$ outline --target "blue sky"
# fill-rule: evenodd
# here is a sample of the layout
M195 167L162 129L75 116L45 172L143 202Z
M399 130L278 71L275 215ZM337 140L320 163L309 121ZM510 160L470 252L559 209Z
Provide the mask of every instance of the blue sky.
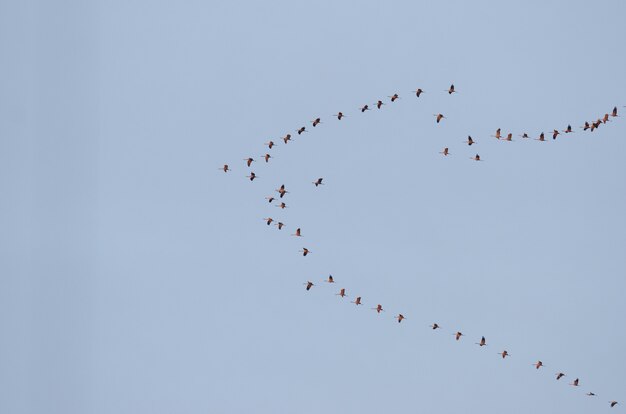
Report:
M15 413L256 412L260 413L377 412L602 412L614 398L626 407L625 304L626 189L625 126L622 116L588 134L577 127L626 104L626 61L619 42L626 37L624 2L397 2L169 2L127 1L0 2L0 226L0 390L0 411ZM253 163L258 180L248 182L244 157L260 158L269 139L277 141L288 132L296 141L273 148L270 163ZM570 123L577 132L547 142L523 141L517 135L563 130ZM289 191L284 212L264 200L283 183ZM361 115L357 108L395 93L402 99ZM490 137L497 128L514 133L516 142L502 142ZM262 222L268 216L287 223L281 231ZM451 334L459 329L468 336L457 343ZM298 138L294 131L305 124L311 131ZM380 302L387 311L378 316L371 308ZM330 116L339 110L349 115L340 122ZM419 87L427 91L418 99L408 92ZM478 142L469 149L463 142L469 134ZM234 169L226 175L217 169L226 162ZM552 375L561 370L568 375L558 383ZM313 129L309 122L319 116L324 123ZM317 284L308 293L303 287L307 279ZM497 354L505 348L512 356L503 361ZM453 82L458 92L451 96L444 92ZM546 366L538 371L531 366L539 358ZM305 246L313 252L305 258L297 252ZM399 324L392 318L400 312L408 318ZM434 333L428 326L435 321L443 327ZM302 227L303 239L288 236ZM333 273L335 286L321 282ZM348 302L363 297L361 309ZM334 295L344 286L349 298ZM448 117L437 126L435 113ZM484 334L488 347L475 345ZM324 176L324 187L310 184ZM579 388L566 385L578 376ZM469 160L477 152L484 162ZM449 146L448 158L438 152Z

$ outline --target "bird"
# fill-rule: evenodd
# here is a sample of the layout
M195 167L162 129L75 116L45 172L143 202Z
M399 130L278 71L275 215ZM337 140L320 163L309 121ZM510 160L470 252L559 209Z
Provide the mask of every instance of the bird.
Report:
M476 142L472 139L472 137L468 135L468 137L467 141L465 141L468 145L469 146L470 146Z
M397 322L400 323L403 319L407 319L401 314L398 314L395 318L399 321Z
M486 340L484 336L483 335L479 343L475 343L478 345L482 347L482 346L486 346L487 344L486 345Z
M265 160L267 164L269 160L271 158L273 158L269 153L268 153L266 153L263 157Z
M502 138L501 137L501 128L498 128L496 131L495 135L491 135L494 137L498 139Z
M448 147L446 147L443 149L444 150L439 153L442 154L445 156L449 155L449 152Z
M560 380L561 378L565 376L565 374L561 372L560 372L556 374L556 380Z
M345 289L346 288L341 288L339 292L339 293L335 294L343 298L344 297L346 296Z
M249 181L253 181L256 177L257 178L256 174L253 172L252 172L249 174L251 175L245 176L251 180Z
M616 106L615 106L612 111L611 116L614 117L618 117L618 111Z
M510 355L505 349L503 352L499 353L502 357L503 359L507 357L505 356L510 356Z
M307 254L311 253L309 252L311 251L306 248L303 248L303 250L299 251L303 253L303 256L307 256Z
M264 198L267 199L269 203L271 203L276 199L272 196L269 196Z
M321 118L317 117L319 118L314 119L316 120L310 121L312 122L312 126L315 127L319 124L321 123Z
M397 99L399 99L399 97L397 93L393 94L395 95L389 96L389 97L391 101L392 102L393 102Z
M438 329L439 328L441 327L436 323L435 323L432 325L429 326L434 330Z
M272 149L272 147L276 145L275 144L271 139L270 141L264 144L265 145L266 145L270 148L268 149Z
M378 304L376 308L370 308L377 311L377 313L379 313L385 310L382 307L382 305Z
M588 121L586 121L584 125L585 126L579 127L581 128L585 131L589 129L590 129L590 125Z
M568 133L573 133L574 131L573 132L572 128L570 124L568 124L567 128L561 132Z
M297 228L295 233L291 235L293 236L302 237L301 233L301 229L299 228Z
M327 279L325 281L328 283L334 283L334 279L332 275L329 275Z
M552 134L553 139L554 141L559 134L560 134L558 130L556 129L553 130L553 136Z
M577 386L579 385L579 380L577 377L573 382L568 385Z
M378 100L375 105L376 105L379 110L383 105L386 105L380 100Z
M524 134L520 135L520 137L526 139L530 138L527 133L522 133Z
M585 394L588 396L596 396L596 394L592 392L589 392Z
M424 93L424 91L420 88L419 88L414 91L411 91L417 95L415 96L419 98L422 93Z
M287 134L286 136L282 138L285 144L286 144L293 139L291 139L291 134Z
M224 164L223 167L220 168L220 170L223 170L226 174L226 172L231 171L231 170L228 165L229 164Z
M603 124L604 123L609 122L609 115L607 112L602 119Z
M362 305L361 301L361 297L359 296L357 297L356 297L355 301L351 301L351 303L353 303L357 305L358 307L358 305Z
M252 158L250 157L246 159L243 160L246 161L247 166L250 167L252 162L256 161Z
M369 109L368 105L364 105L361 109L360 107L361 112L363 113L368 110L369 110Z
M618 402L616 401L610 401L609 404L610 402L610 406L611 408L618 404Z
M457 92L455 90L454 84L451 84L449 89L446 91L450 94Z
M436 117L436 122L439 123L440 123L441 119L447 118L442 114L440 113L438 114L434 114L432 115Z
M508 133L505 139L504 137L503 140L511 142L512 140L513 142L512 137L512 133Z
M333 115L339 119L337 120L341 120L345 115L341 112L339 112L335 115Z
M262 219L265 220L267 225L269 226L274 220L271 218L266 218Z
M320 185L324 185L323 184L322 182L323 178L318 178L317 180L312 183L316 186L316 187Z
M538 360L536 363L532 364L532 365L536 367L536 369L538 369L543 366L543 365L542 361Z
M305 284L306 286L306 290L309 291L314 285L311 281L307 281Z
M300 135L304 132L306 132L306 128L304 126L300 128L297 131L298 135Z
M476 161L481 161L481 159L479 155L480 154L476 154L474 157L470 157L470 159L472 159Z
M283 183L280 188L275 190L277 192L280 194L280 198L284 198L282 197L289 191L286 191L285 186Z
M459 331L457 331L457 332L452 335L454 335L456 340L458 341L463 334Z
M542 141L542 142L545 141L545 136L543 131L539 136L540 137L535 139L535 140Z
M283 209L287 208L287 205L283 202L282 202L279 204L274 206L281 207L279 208Z
M279 222L274 225L278 226L278 229L281 230L283 226L284 227L285 226L284 223L280 222Z

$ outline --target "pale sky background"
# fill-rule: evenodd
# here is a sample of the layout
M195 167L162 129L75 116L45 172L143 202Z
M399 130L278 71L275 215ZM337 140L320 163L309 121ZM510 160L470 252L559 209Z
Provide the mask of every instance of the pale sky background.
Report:
M626 116L586 134L577 127L617 106L626 115L625 1L254 2L174 1L0 1L0 413L377 413L384 412L581 413L626 410ZM290 132L297 140L273 148L270 163L252 164L259 179L249 183L243 158L265 154L264 142ZM577 132L548 142L522 141L517 135L565 128L570 122ZM263 200L284 182L289 191L284 212ZM362 115L357 108L398 92L403 99ZM294 131L319 115L324 123L300 138ZM499 142L490 136L498 127L514 133L516 142ZM281 232L261 220L269 216L288 224ZM420 87L427 91L419 100L408 92ZM380 315L369 309L379 302L388 310ZM463 142L469 133L478 143L469 149ZM451 334L458 329L468 335L457 343ZM340 122L330 116L339 110L349 116ZM438 126L432 115L440 112L448 117ZM325 185L316 189L310 182L323 176ZM393 318L400 311L408 318L399 325ZM546 366L538 371L530 365L539 358ZM297 251L304 246L313 252L304 259ZM226 175L217 169L226 163L234 170ZM317 284L310 292L303 290L307 279ZM503 361L497 354L505 348L512 356ZM568 375L557 383L553 375L560 370ZM331 272L335 286L320 282ZM428 326L435 321L444 328L434 333ZM301 226L303 239L288 236ZM364 307L348 303L362 295ZM350 298L333 295L343 286ZM488 347L474 345L485 334ZM454 82L457 95L443 92ZM485 162L469 160L477 151ZM579 389L566 384L579 377ZM447 159L437 152L450 147Z

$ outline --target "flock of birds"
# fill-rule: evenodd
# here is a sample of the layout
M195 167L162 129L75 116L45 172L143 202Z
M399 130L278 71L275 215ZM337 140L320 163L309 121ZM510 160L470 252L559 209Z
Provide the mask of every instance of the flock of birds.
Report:
M592 121L585 121L580 128L584 131L592 132L619 116L616 105L612 110ZM288 207L284 201L284 197L290 193L283 184L275 190L276 195L271 195L264 198L271 204L277 202L276 206L282 210ZM268 151L257 160L251 156L243 159L247 168L252 168L253 163L261 161L268 163L273 157ZM504 141L514 141L512 132L503 133L501 128L497 128L491 137ZM555 129L548 133L555 141L559 135L575 133L570 124L564 130ZM282 222L271 217L262 218L268 227L273 224L280 230L286 225ZM294 140L292 134L288 133L280 138L286 145ZM425 92L421 87L411 92L416 98L420 98ZM441 113L433 114L438 125L447 117ZM324 184L324 178L320 177L311 182L316 188ZM322 123L321 117L317 117L310 122L314 129ZM340 288L336 295L343 299L347 297L346 288ZM482 336L475 344L481 347L487 346L486 337ZM272 139L263 144L271 151L277 144ZM340 111L332 116L339 121L348 116ZM402 312L393 317L399 323L407 319ZM460 341L464 334L460 331L454 331L453 335L456 341ZM505 349L498 353L503 360L512 355ZM290 236L303 237L302 228L297 228ZM358 108L361 113L372 110L368 103ZM294 131L300 136L308 131L305 125ZM478 143L469 135L464 143L470 146ZM299 252L305 257L313 252L304 246ZM547 140L545 132L541 132L535 140L543 142ZM306 291L310 291L316 284L310 281L304 283ZM545 366L540 359L532 364L537 370ZM363 304L361 296L356 296L352 303L358 306ZM445 92L451 95L457 93L453 83ZM391 104L401 98L398 93L389 96ZM385 311L381 304L377 304L373 309L378 314ZM379 111L386 103L379 99L374 105ZM260 177L251 170L247 178L252 181ZM232 171L229 164L225 164L219 169L226 173ZM554 373L557 382L567 375L562 372ZM334 276L330 275L323 282L330 284L335 284ZM446 157L451 154L447 146L439 153ZM434 331L442 328L437 322L429 326ZM569 385L579 387L579 378L575 378ZM477 152L471 159L475 161L483 161ZM525 132L519 135L522 139L530 139L529 134ZM609 403L610 407L614 407L619 403L612 399ZM590 397L598 396L590 391L585 394Z

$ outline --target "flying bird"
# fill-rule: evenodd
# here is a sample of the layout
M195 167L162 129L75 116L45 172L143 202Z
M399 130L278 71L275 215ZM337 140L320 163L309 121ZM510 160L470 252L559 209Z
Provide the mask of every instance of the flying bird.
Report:
M579 385L579 380L577 377L573 382L568 385L577 386Z
M474 343L476 344L482 347L482 346L486 346L487 344L486 345L486 340L484 336L483 335L479 343Z
M282 138L285 144L289 143L288 142L288 141L292 141L291 136L291 134L287 134L286 136Z
M372 310L376 310L377 312L378 313L379 313L384 310L381 304L378 304L375 308L371 308Z
M436 323L435 323L432 325L429 326L434 330L438 329L439 328L441 327Z
M252 158L250 157L246 159L243 160L246 161L247 166L250 167L252 162L256 161Z
M378 100L375 105L376 105L379 110L383 105L386 105L380 100Z
M540 141L544 142L545 140L545 136L543 131L539 136L539 138L534 139Z
M450 94L457 92L455 90L454 84L451 84L449 89L446 91Z
M328 283L334 283L334 279L332 275L329 275L327 279L325 281Z
M256 174L253 172L252 172L249 174L251 175L245 176L251 180L249 181L253 181L256 177L257 178Z
M596 394L592 392L589 392L585 394L588 396L596 396Z
M306 248L302 248L304 249L299 251L303 253L303 256L307 256L307 254L311 253L309 252L311 251Z
M611 116L614 117L618 117L618 111L616 106L615 106L612 111L612 112Z
M561 132L568 133L573 133L574 131L573 132L572 128L570 124L568 124L567 128Z
M229 164L224 164L224 166L220 168L219 169L224 171L225 173L231 170L228 165Z
M520 135L520 137L526 139L530 138L528 134L526 133L522 133L524 134Z
M308 281L304 284L306 285L306 290L308 291L315 285L312 282Z
M280 222L279 222L274 225L278 226L278 229L281 230L283 226L284 227L285 226L284 223Z
M346 296L345 289L346 288L341 288L339 292L339 293L335 294L343 298L344 297Z
M439 113L440 114L434 114L432 115L436 117L436 122L439 123L440 123L441 119L445 119L446 118L443 114Z
M449 155L449 152L448 147L446 147L443 149L444 150L439 153L442 154L445 156Z
M286 191L285 186L283 183L280 188L275 190L277 192L280 194L280 198L283 198L284 195L288 193L288 191Z
M293 236L302 237L301 233L301 229L299 228L297 228L295 233L291 235Z
M269 226L274 220L271 218L266 218L262 219L265 220L267 225Z
M553 130L553 136L552 134L553 139L554 141L559 134L560 134L558 130L556 129Z
M300 135L304 132L306 132L306 130L304 126L300 128L297 131L298 135Z
M560 380L561 378L565 376L565 374L561 372L560 372L556 374L556 380Z
M393 102L397 99L399 99L399 97L397 93L396 93L393 95L388 97L391 98L391 102Z
M610 406L611 408L618 404L618 402L616 401L610 401L609 404L610 402Z
M585 126L579 127L581 128L585 131L589 129L590 129L590 125L588 121L586 121L584 125Z
M452 335L454 335L456 340L458 341L461 337L461 336L465 336L459 331L457 331L457 332Z
M403 319L407 319L401 314L397 314L399 315L395 317L398 321L399 324Z
M607 112L602 119L602 123L610 122L609 121L609 115Z
M351 303L353 303L357 305L362 305L361 301L361 297L360 296L356 298L355 301L351 301Z
M316 186L316 187L320 185L324 185L323 184L322 182L323 178L318 178L317 180L312 183Z
M481 161L481 159L479 155L480 154L476 154L474 157L470 157L470 159L472 159L476 161Z
M424 91L420 88L419 88L414 91L411 92L415 93L418 98L419 98L422 93L424 93Z
M505 349L503 352L499 353L502 357L504 359L507 357L505 356L510 356L510 355Z
M283 202L282 202L279 204L274 206L281 207L279 208L283 209L287 208L286 204Z
M273 149L271 148L276 145L275 144L274 142L270 140L270 141L264 144L265 145L266 145L270 148L268 149Z
M501 128L498 128L496 131L495 135L491 135L494 137L498 139L502 138L501 137Z
M314 119L316 120L310 121L312 122L312 126L315 127L319 124L321 123L321 118L317 117L319 118Z
M341 112L339 112L335 115L333 116L337 117L338 120L341 120L345 115Z
M269 203L272 203L275 199L274 197L270 196L269 197L265 197L265 199L267 199Z
M543 365L542 361L538 360L536 363L532 364L532 365L536 367L536 369L538 369L543 366Z
M268 163L269 159L272 158L270 154L268 153L267 153L262 157L264 158L266 163Z
M468 144L468 146L470 146L476 142L472 139L472 137L468 135L468 137L467 141L464 142Z
M368 105L364 105L361 109L360 107L361 112L363 113L368 110L369 110L369 109Z
M508 133L506 137L507 138L503 138L504 141L509 141L509 142L513 141L512 138L513 133L512 135L512 133Z

